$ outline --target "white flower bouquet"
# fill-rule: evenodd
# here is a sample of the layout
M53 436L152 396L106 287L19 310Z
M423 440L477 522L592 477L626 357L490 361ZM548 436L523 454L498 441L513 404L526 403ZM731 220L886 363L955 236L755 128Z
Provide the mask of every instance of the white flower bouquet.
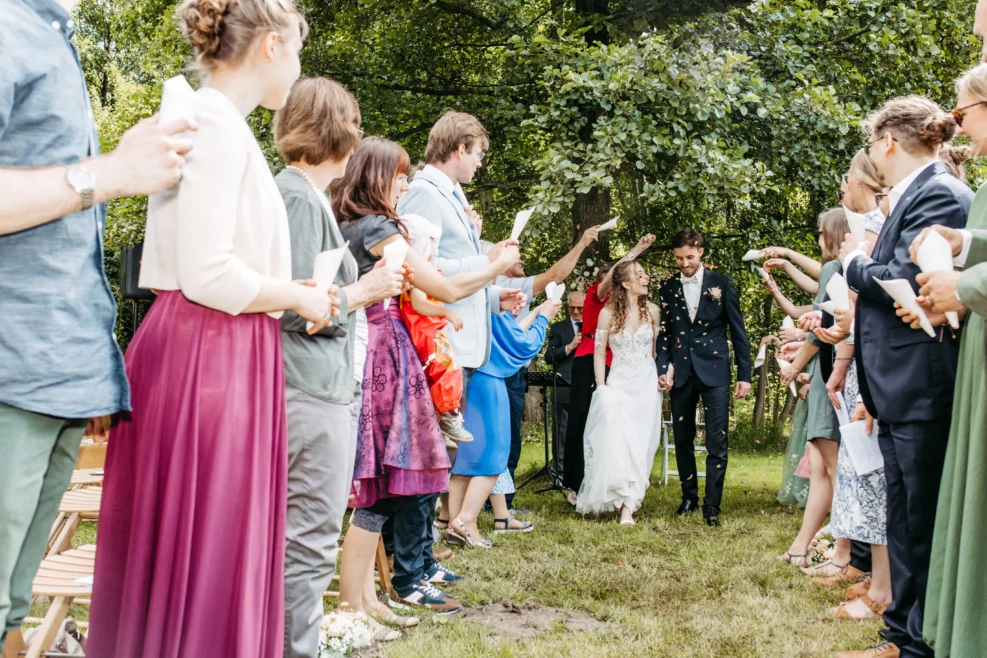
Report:
M336 658L352 655L355 650L371 646L373 642L373 632L365 621L361 617L351 613L341 612L336 612L324 616L320 627L319 650L319 658Z

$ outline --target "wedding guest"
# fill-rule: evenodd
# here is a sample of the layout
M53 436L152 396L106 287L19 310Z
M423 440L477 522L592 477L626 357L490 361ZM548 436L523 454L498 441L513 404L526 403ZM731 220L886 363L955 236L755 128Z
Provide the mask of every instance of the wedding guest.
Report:
M200 127L177 189L151 201L139 285L160 292L127 350L126 363L133 390L132 413L116 428L107 455L87 653L103 657L218 655L241 657L281 656L284 645L284 577L287 470L286 410L279 319L286 308L313 322L317 332L331 320L332 304L326 290L292 282L289 232L285 207L262 152L245 119L259 104L273 111L283 106L300 70L299 53L308 27L294 5L284 0L187 0L178 7L178 19L207 83L197 94L196 120Z
M329 326L309 336L305 319L290 310L281 317L282 347L285 367L288 444L287 542L285 564L285 658L317 658L321 617L311 613L322 606L323 595L335 574L338 543L350 489L356 447L349 408L354 396L353 377L354 344L351 336L356 310L399 294L404 280L400 272L379 266L357 281L357 262L347 249L333 283L340 289L339 317ZM292 279L311 278L317 255L324 251L345 246L325 192L333 180L341 177L361 137L359 106L350 92L333 80L312 77L296 82L285 106L275 114L274 131L277 148L288 165L275 178L287 210L291 249ZM387 606L376 601L365 610L374 617L392 623L397 619ZM379 640L390 634L375 629Z
M196 127L187 118L162 124L155 118L143 121L123 134L115 151L100 156L91 106L72 37L74 0L1 0L0 49L4 93L0 94L0 189L4 189L4 202L0 207L0 295L4 308L0 321L0 449L0 547L0 648L11 631L9 650L14 654L23 649L19 628L30 607L32 581L45 552L47 538L72 471L84 433L104 441L113 414L131 407L122 354L114 339L115 302L103 270L103 237L108 199L156 193L175 184L191 142L175 136Z
M586 295L582 292L577 291L569 294L567 301L567 307L569 318L551 325L549 329L548 347L545 353L545 362L552 366L554 372L563 378L567 384L571 384L574 354L581 340L583 311ZM552 451L555 471L552 476L554 482L561 479L561 468L565 461L564 448L569 406L570 386L553 386L552 391L553 428Z
M935 338L901 325L889 296L875 281L903 278L914 284L919 268L908 258L908 248L925 227L940 224L954 229L963 227L974 196L966 186L951 176L936 156L941 146L955 135L956 121L933 102L921 97L911 96L891 100L870 117L871 136L866 147L885 184L892 186L889 194L890 216L870 257L849 236L840 251L847 282L858 294L855 315L855 355L864 409L859 412L871 425L875 417L879 419L879 441L884 460L888 494L888 544L894 600L884 615L887 642L862 652L848 652L846 656L933 656L933 652L921 637L935 512L948 437L959 341L952 331L940 328Z
M344 542L345 555L340 576L340 600L357 613L363 610L364 586L377 549L381 527L388 518L395 517L395 571L393 583L402 604L423 606L443 615L460 613L462 607L429 583L425 562L431 558L428 526L417 513L426 497L432 499L447 486L450 465L419 357L402 322L396 297L386 309L382 301L367 308L369 337L354 474L354 494L349 504L355 508ZM332 209L356 259L360 276L370 272L383 255L386 246L407 236L394 206L408 188L407 179L410 163L407 153L394 142L377 137L362 139L342 178L332 188ZM451 304L476 292L520 257L515 246L499 250L498 258L478 269L447 278L409 248L405 262L414 273L414 285L440 301ZM399 538L416 540L404 544Z
M464 545L473 548L488 548L492 545L480 535L477 520L499 477L507 470L511 443L509 395L505 380L523 364L536 356L543 346L549 319L555 315L561 306L560 302L549 299L522 320L516 320L513 314L503 314L492 319L492 341L490 359L471 377L465 414L466 428L475 437L473 442L460 445L456 463L451 474L449 505L450 522L447 533L456 535ZM518 521L508 512L503 516L495 515L495 530L530 530L530 524Z
M675 439L677 468L682 487L682 502L675 514L681 516L694 512L699 507L698 478L694 451L696 407L701 398L705 412L706 488L702 515L707 526L719 526L720 505L728 460L728 420L731 376L727 335L728 328L738 372L733 398L742 400L750 391L751 371L750 348L736 289L731 278L706 269L701 260L704 253L702 235L694 229L684 229L673 237L671 245L680 275L667 280L661 290L662 335L663 347L658 350L658 370L662 387L671 393L672 420Z
M495 281L498 286L508 289L520 289L528 301L518 316L519 321L525 319L530 312L530 305L534 299L542 294L549 283L561 283L571 274L585 249L598 240L600 226L594 226L585 231L578 242L557 262L547 270L537 275L526 276L523 261L519 261L514 267ZM508 463L508 470L512 481L521 455L522 442L521 431L525 394L527 390L527 371L529 363L524 363L517 371L505 379L510 405L511 442ZM513 511L513 492L507 496L507 506Z
M987 541L987 525L983 513L984 484L982 474L987 463L987 424L983 411L987 406L987 387L985 383L985 318L987 314L987 186L979 187L964 230L955 230L939 225L923 230L910 246L912 259L930 230L937 230L951 245L955 264L963 270L918 274L921 299L932 324L944 325L946 311L962 313L968 311L961 336L951 426L937 509L925 608L924 639L940 658L980 655L987 643L983 592L987 582L978 564ZM962 133L971 139L972 152L980 156L987 150L987 64L982 64L964 74L957 83L957 109L952 112ZM897 311L908 322L916 321L906 310ZM987 3L978 3L978 18Z
M817 337L810 334L792 363L781 370L782 381L788 386L808 365L811 379L808 400L808 450L810 470L810 482L809 493L800 530L789 548L780 558L802 567L809 567L808 547L830 512L835 481L840 437L837 417L826 392L826 380L822 377L820 360L817 356L820 344ZM819 242L822 264L815 303L822 303L826 297L825 289L831 277L839 270L838 249L849 229L843 208L828 210L819 217ZM833 561L844 565L849 558L849 541L841 547L845 553L834 556Z
M582 484L584 469L583 438L591 399L596 387L594 368L595 335L600 313L609 301L609 295L612 284L612 269L616 264L636 259L654 243L655 236L648 234L643 236L627 255L615 263L607 264L597 270L595 283L587 289L584 305L581 339L576 351L573 363L570 396L570 414L566 430L564 452L567 457L563 465L563 485L568 491L567 498L569 503L575 507L578 492ZM608 349L605 366L608 370L612 360L612 355Z
M972 154L972 149L968 146L948 144L940 148L939 157L946 167L949 174L963 182L967 181L967 175L964 163L968 161Z

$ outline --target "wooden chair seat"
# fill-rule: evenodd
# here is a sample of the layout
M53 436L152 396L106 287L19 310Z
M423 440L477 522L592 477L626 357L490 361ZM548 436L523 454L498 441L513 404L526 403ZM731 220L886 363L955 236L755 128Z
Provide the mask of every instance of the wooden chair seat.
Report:
M75 487L89 485L98 485L102 484L104 477L101 467L98 469L88 469L74 470L70 482L70 487Z
M84 518L97 518L99 512L102 494L102 488L90 486L74 490L68 491L63 495L59 508L59 512L65 514L79 514Z
M26 658L39 658L52 644L75 599L82 597L91 597L93 585L77 582L81 579L90 578L94 575L96 545L86 545L60 554L47 557L42 563L33 582L33 596L44 596L50 598L51 604L32 643L27 649Z

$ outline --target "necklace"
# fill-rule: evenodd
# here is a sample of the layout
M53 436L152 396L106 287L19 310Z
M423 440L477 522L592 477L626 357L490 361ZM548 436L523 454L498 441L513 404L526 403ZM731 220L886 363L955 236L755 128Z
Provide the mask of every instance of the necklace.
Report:
M327 196L324 191L320 190L306 172L297 166L291 165L287 165L285 168L295 172L303 178L319 196L320 201L331 217L332 215Z

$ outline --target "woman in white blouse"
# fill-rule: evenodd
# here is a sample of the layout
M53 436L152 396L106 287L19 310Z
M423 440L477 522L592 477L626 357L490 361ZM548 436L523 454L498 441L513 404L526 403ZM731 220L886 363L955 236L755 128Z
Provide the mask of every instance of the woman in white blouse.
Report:
M185 0L177 14L207 79L206 86L197 93L195 148L185 164L181 184L150 202L140 285L160 291L125 357L133 391L132 414L114 430L107 457L88 653L105 658L204 656L281 658L283 652L286 485L286 422L284 374L278 318L288 308L314 323L313 332L327 326L333 306L327 291L292 282L288 228L284 204L266 161L244 118L258 106L281 108L301 70L298 57L307 26L290 0Z

